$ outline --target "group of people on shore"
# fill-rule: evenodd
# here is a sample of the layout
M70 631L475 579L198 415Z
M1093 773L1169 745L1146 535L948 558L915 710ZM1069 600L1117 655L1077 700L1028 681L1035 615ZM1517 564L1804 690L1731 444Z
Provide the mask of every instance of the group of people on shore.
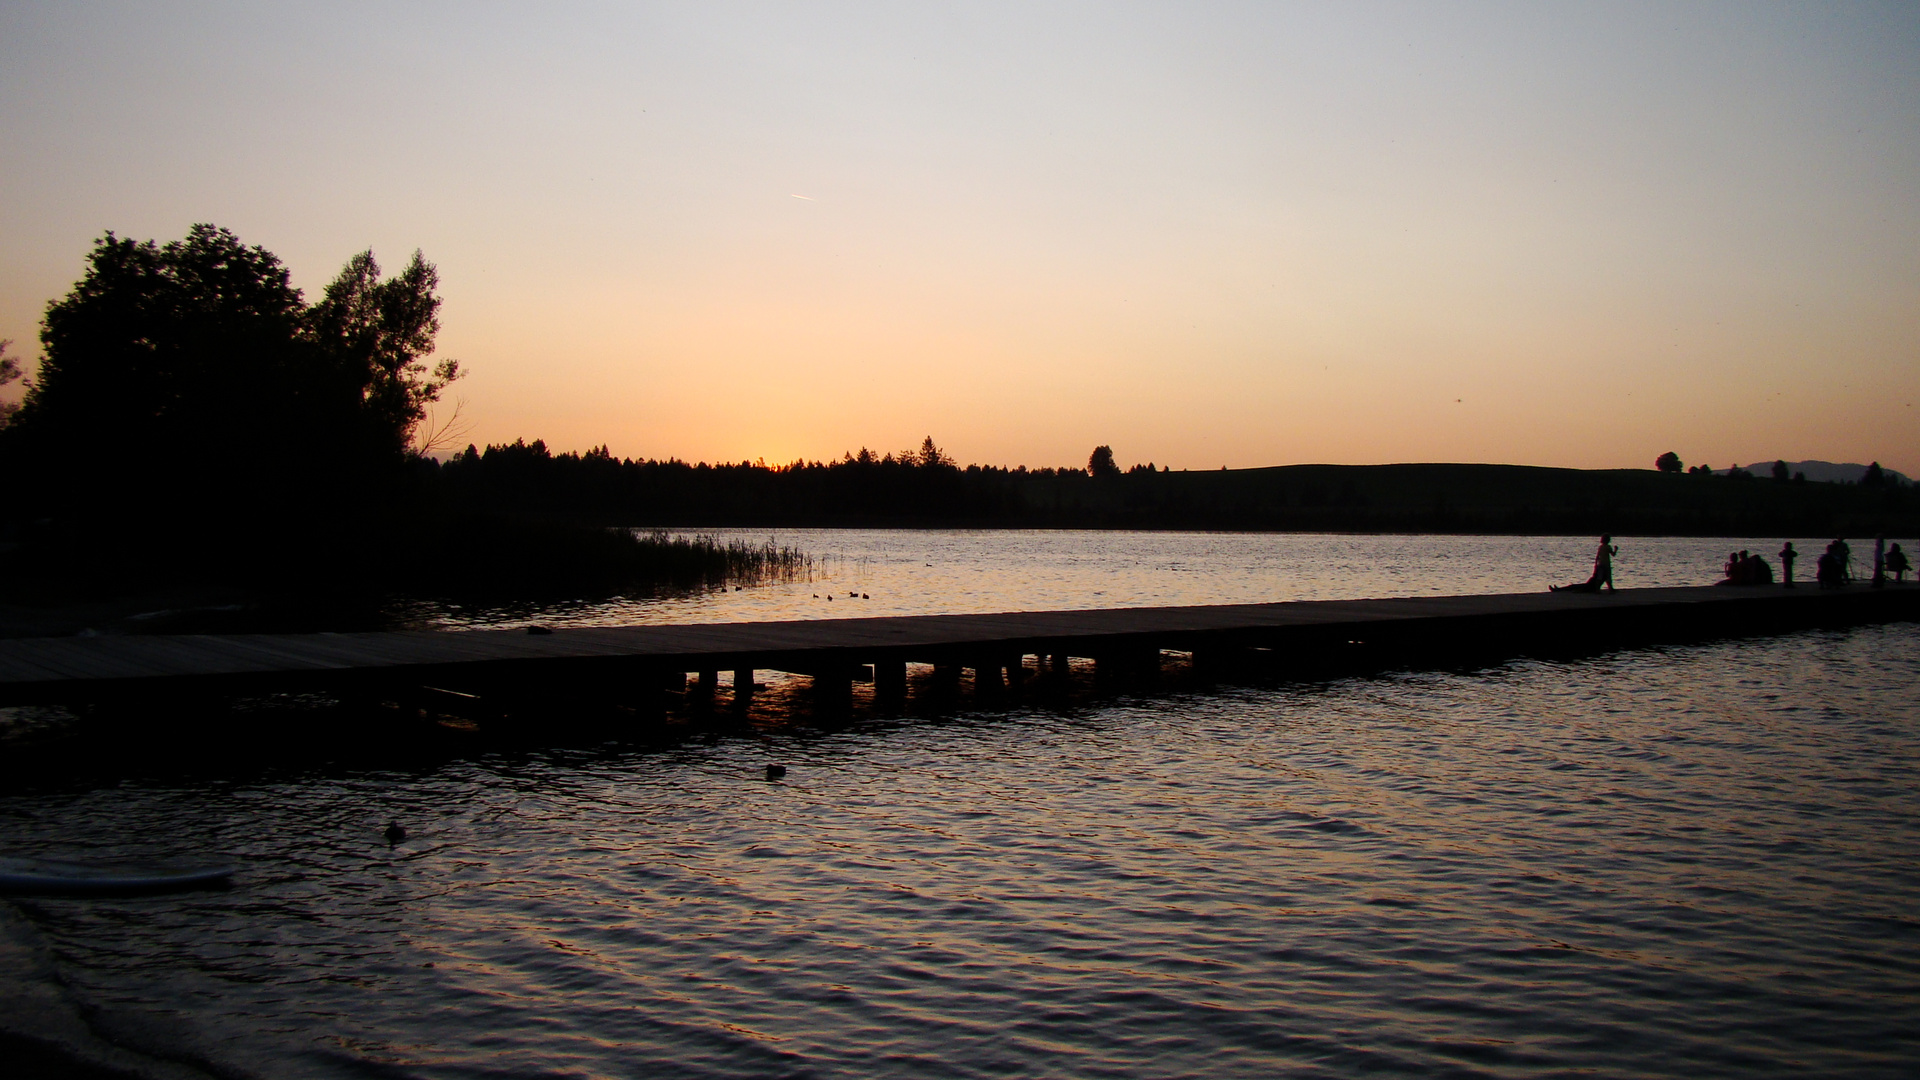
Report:
M1729 553L1720 585L1737 586L1771 585L1774 581L1773 567L1764 556L1745 550ZM1835 538L1816 560L1816 582L1820 588L1839 588L1855 580L1850 547L1844 539ZM1890 575L1896 584L1905 584L1905 574L1913 567L1898 541L1889 547L1883 535L1875 540L1870 583L1875 587L1885 586ZM1602 536L1595 555L1592 573L1587 581L1548 587L1555 592L1599 592L1603 587L1610 592L1614 590L1612 560L1619 553L1610 536ZM1779 552L1781 584L1787 588L1795 588L1794 566L1799 554L1788 540Z

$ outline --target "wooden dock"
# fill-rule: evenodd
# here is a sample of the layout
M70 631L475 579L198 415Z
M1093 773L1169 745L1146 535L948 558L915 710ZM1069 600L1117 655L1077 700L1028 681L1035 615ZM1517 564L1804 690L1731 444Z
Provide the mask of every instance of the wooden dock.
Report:
M664 690L694 694L716 690L718 672L733 672L739 698L750 694L756 669L810 675L823 702L844 701L856 681L872 680L876 696L905 695L908 663L929 664L955 681L965 669L981 694L1005 689L1031 675L1065 670L1073 659L1092 660L1104 674L1153 670L1165 652L1190 653L1197 668L1254 660L1307 674L1339 668L1361 654L1393 663L1443 663L1464 656L1621 647L1660 641L1920 618L1920 586L1841 590L1707 587L1624 590L1615 594L1548 593L736 623L446 632L75 637L0 640L0 705L247 697L277 693L387 694L421 692L481 697L597 696L649 704Z

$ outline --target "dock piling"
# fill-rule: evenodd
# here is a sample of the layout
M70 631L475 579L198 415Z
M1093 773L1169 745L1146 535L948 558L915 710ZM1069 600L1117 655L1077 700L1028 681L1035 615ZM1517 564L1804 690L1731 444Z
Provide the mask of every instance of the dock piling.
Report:
M876 698L889 701L897 701L905 698L907 694L907 668L905 660L883 660L876 662L873 666L874 689Z

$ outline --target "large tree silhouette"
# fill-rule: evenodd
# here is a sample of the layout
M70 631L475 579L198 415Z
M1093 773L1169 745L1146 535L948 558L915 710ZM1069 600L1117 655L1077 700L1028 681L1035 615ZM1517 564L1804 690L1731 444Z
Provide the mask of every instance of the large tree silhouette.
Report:
M315 483L346 490L404 462L411 434L440 390L460 372L452 360L427 368L438 323L437 274L418 252L399 276L383 281L370 251L353 257L316 305L307 306L278 258L262 247L245 245L229 230L203 224L166 245L105 234L89 254L87 272L68 295L49 304L42 328L43 357L36 379L7 435L16 464L41 478L40 494L73 505L129 500L199 512L214 504L253 511L268 491L307 499Z
M412 434L442 390L460 374L457 361L445 358L430 369L425 358L433 351L438 325L437 271L417 249L401 274L384 281L370 249L353 257L307 315L305 331L345 383L357 392L363 425L379 449L391 454L405 454Z
M258 440L271 428L266 414L286 406L287 374L296 363L296 340L304 308L278 259L264 249L244 247L230 232L197 225L186 239L162 246L104 235L89 256L87 273L66 297L49 304L42 328L43 357L36 382L17 417L17 430L42 449L75 463L241 450L258 451Z

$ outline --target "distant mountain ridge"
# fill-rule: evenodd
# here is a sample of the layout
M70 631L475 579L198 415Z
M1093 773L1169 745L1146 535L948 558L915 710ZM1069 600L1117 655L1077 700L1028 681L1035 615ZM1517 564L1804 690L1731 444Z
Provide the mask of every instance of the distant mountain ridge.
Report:
M1860 480L1868 468L1867 464L1837 463L1815 460L1785 462L1790 474L1795 472L1804 473L1808 481L1830 483L1854 483ZM1739 467L1764 479L1770 476L1774 461L1765 461ZM1882 467L1885 477L1903 484L1912 483L1910 478L1894 470ZM1731 469L1715 469L1715 475L1727 475Z

